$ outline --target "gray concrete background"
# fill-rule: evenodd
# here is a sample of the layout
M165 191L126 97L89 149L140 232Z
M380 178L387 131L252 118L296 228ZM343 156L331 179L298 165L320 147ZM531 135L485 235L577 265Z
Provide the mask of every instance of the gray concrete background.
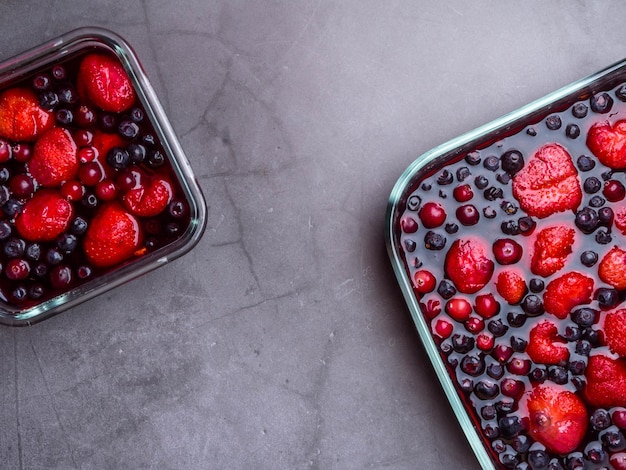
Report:
M206 234L192 253L129 284L28 329L0 328L0 466L4 469L207 469L383 469L475 469L479 468L445 400L412 325L385 253L383 234L385 203L396 179L415 157L433 147L626 56L625 6L622 2L516 1L284 1L170 0L116 1L2 1L0 20L1 54L5 58L78 26L97 25L117 31L134 46L164 105L188 155L210 206Z

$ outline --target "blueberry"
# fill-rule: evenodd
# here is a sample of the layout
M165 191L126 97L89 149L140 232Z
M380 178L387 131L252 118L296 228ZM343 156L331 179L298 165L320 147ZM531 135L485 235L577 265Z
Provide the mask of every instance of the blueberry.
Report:
M582 338L588 341L592 347L596 347L600 346L601 342L602 342L600 332L597 330L590 328L584 328L582 334Z
M133 121L129 120L124 120L119 123L118 128L118 132L122 137L130 140L136 138L140 131L138 124Z
M617 427L611 426L599 434L600 439L604 445L609 451L614 452L620 451L626 448L626 440L623 434L619 431Z
M462 354L466 354L474 348L475 341L473 337L461 334L454 334L452 337L452 341L453 349L457 352Z
M608 93L604 92L595 95L590 98L590 106L593 112L603 114L608 113L611 109L613 104L613 100Z
M587 250L582 253L580 257L581 261L582 264L587 267L592 267L598 260L598 255L595 251Z
M503 185L507 185L510 181L511 179L511 175L507 173L498 173L496 176L496 180Z
M492 420L496 418L496 410L494 405L492 404L488 404L484 406L483 406L480 411L481 417L486 420Z
M161 151L157 150L151 150L147 155L145 160L147 165L152 168L156 168L162 166L165 162L165 157Z
M586 340L581 339L576 342L575 348L575 352L580 355L584 356L588 356L590 353L592 348L590 343Z
M482 357L474 354L467 354L462 358L460 365L461 370L467 374L471 376L476 377L483 373L485 366L484 359L483 361Z
M565 329L563 336L564 339L569 342L576 341L581 338L581 331L579 327L575 325L568 325Z
M9 198L2 207L2 211L3 211L5 215L12 218L21 213L23 205L17 200L13 198Z
M106 154L106 160L109 165L113 168L120 170L124 169L128 167L130 163L130 157L129 153L126 149L119 147L114 147Z
M421 198L417 195L412 195L408 198L407 203L407 209L408 209L412 211L418 211L421 206ZM131 161L132 159L132 153L130 150L130 145L129 147L129 152L131 155Z
M548 369L548 378L553 382L560 385L565 385L568 381L568 373L565 367L559 366L550 366Z
M531 441L527 435L523 434L516 435L511 441L511 445L517 452L522 453L526 453L530 447Z
M567 366L568 371L573 375L582 375L584 372L586 367L586 363L584 361L580 360L573 360L568 363Z
M544 281L538 278L532 278L529 283L529 285L531 292L536 293L542 292L545 286Z
M536 130L532 127L529 127L526 131L527 135L535 137L537 134Z
M471 175L469 168L465 167L460 167L456 172L456 177L459 182L463 182L466 179Z
M515 469L521 461L521 456L516 452L512 450L507 450L499 455L499 461L505 468L510 469Z
M98 205L98 199L96 195L92 193L86 193L81 200L81 204L87 209L95 209Z
M12 230L11 225L8 221L2 220L0 222L0 240L4 240L8 238L11 234Z
M428 231L424 238L425 247L430 250L436 250L434 251L442 250L445 246L446 242L446 238L440 234L433 231Z
M491 186L484 191L484 197L489 201L496 201L494 200L499 199L503 198L503 191L500 187Z
M483 215L488 219L492 219L496 217L498 215L497 214L496 210L489 206L483 208Z
M520 171L524 165L524 160L523 156L521 152L517 150L509 150L502 155L501 159L501 163L502 169L508 173L508 174L513 175Z
M598 318L599 312L593 309L585 307L581 307L571 312L571 317L572 321L581 327L587 327L591 326L596 323Z
M561 127L562 123L561 118L557 115L552 115L547 117L545 123L546 123L546 127L551 130L557 130Z
M28 245L25 250L25 257L31 260L36 261L40 259L42 251L42 247L39 243L33 242Z
M41 91L47 90L50 86L51 81L49 76L46 74L39 74L34 77L34 78L32 82L33 86L36 90Z
M132 121L138 123L142 122L144 119L145 115L144 111L140 108L139 107L135 107L130 110L129 116Z
M532 232L535 228L536 227L536 223L532 217L528 216L524 216L517 220L520 233L524 234Z
M37 263L34 267L31 272L36 276L38 277L42 277L46 275L48 271L48 267L46 263L40 262L42 263Z
M595 294L595 298L598 302L601 309L605 310L610 309L616 306L620 301L620 297L618 292L616 289L608 288L598 288Z
M596 177L595 176L591 176L591 177L586 178L583 183L583 188L585 192L589 194L593 194L597 192L602 188L602 184L600 180Z
M603 448L601 443L597 441L593 441L586 445L584 450L584 454L589 461L595 464L599 464L603 462L606 457L606 453Z
M572 108L572 115L577 118L583 118L587 115L588 111L588 109L587 105L581 102L575 104Z
M497 384L489 380L481 380L476 384L474 388L474 392L479 399L486 400L492 399L496 397L499 392L499 388Z
M612 235L607 231L602 229L595 234L595 239L597 243L601 245L605 245L611 243L612 239Z
M501 319L495 319L488 322L487 327L488 329L494 336L499 337L505 334L508 330L508 326L503 323Z
M40 94L39 99L39 103L40 107L48 111L54 110L59 104L59 100L58 96L54 91L48 90Z
M1 168L0 169L0 183L4 184L5 183L9 181L11 174L8 168L4 167L3 167ZM7 189L6 186L5 189Z
M596 211L589 207L585 207L577 212L575 218L575 223L578 228L584 233L589 234L593 232L597 227L599 223L599 219Z
M46 260L48 264L52 266L57 265L63 260L63 254L56 248L49 248L46 252Z
M133 164L138 164L145 160L146 153L146 149L143 145L132 143L127 148L130 158L130 162ZM420 196L413 196L416 197Z
M586 172L592 170L595 166L595 161L590 157L586 155L580 155L577 160L577 165L578 169L582 172Z
M448 185L452 183L454 179L452 173L451 173L446 169L445 169L438 175L437 179L437 183L440 185ZM150 162L150 161L149 160L148 163L151 167ZM153 153L152 151L151 154Z
M581 132L579 126L575 124L567 124L565 133L567 137L571 139L575 139L579 137Z
M518 352L522 352L526 349L527 343L527 341L520 337L514 336L512 336L510 340L511 347L512 347L514 351Z
M505 214L509 215L513 215L517 212L519 208L516 205L509 201L503 201L500 205L501 208Z
M514 328L518 328L524 325L526 321L527 317L523 312L516 311L512 311L507 313L507 321L510 326Z
M412 253L416 249L417 245L415 241L411 239L407 239L404 241L405 251Z
M547 369L543 366L537 366L530 371L529 378L533 381L539 383L543 383L547 378Z
M55 118L57 122L63 126L67 126L71 124L74 118L72 111L68 109L62 108L58 110L57 110L55 114Z
M489 184L489 182L487 178L483 175L479 175L474 179L474 183L477 188L482 190L486 188Z
M447 223L445 226L445 231L450 234L453 234L458 232L459 228L458 224L454 223Z
M151 134L146 134L142 136L142 141L145 145L149 146L153 146L156 145L156 141L155 137Z
M510 220L501 223L501 230L504 234L509 235L515 235L519 234L519 226L516 221Z
M78 244L76 236L70 233L65 233L60 235L57 239L56 243L59 250L63 253L69 254L75 250Z
M479 152L475 151L471 152L470 152L466 155L465 160L468 164L473 166L477 165L481 162L481 158Z
M3 251L6 256L10 258L18 258L24 255L26 244L24 240L20 238L10 237L3 245Z
M11 295L14 301L19 302L20 302L26 299L28 294L26 288L23 286L17 286L16 288L12 290Z
M590 417L590 423L593 428L597 431L603 430L607 428L611 425L611 418L609 412L605 409L599 408L594 410Z
M573 452L567 456L566 461L566 470L585 470L586 466L585 460L581 452Z
M57 92L58 98L60 103L72 105L78 101L78 95L75 89L71 87L61 87Z
M71 223L70 228L70 232L74 235L79 236L85 233L88 227L88 223L82 216L76 216Z
M542 299L538 296L533 294L528 294L522 301L521 306L525 313L529 316L534 317L540 315L544 313L544 308Z
M546 469L550 461L550 455L544 450L538 449L536 450L531 450L528 452L527 459L530 466L533 470L537 469Z
M498 169L500 164L498 157L497 157L493 155L489 156L484 160L483 165L486 169L490 171L494 171Z
M611 170L607 170L601 174L602 179L605 181L611 180L613 172Z
M28 297L33 300L36 300L42 297L45 292L45 290L42 284L38 283L34 284L32 284L28 289Z
M498 423L502 436L509 439L519 434L524 428L518 416L506 416L499 419Z
M503 365L497 362L495 362L488 365L487 370L487 375L497 380L498 380L503 377L505 370Z
M448 299L455 295L457 291L453 284L447 280L443 279L439 284L437 291L440 296L444 299Z

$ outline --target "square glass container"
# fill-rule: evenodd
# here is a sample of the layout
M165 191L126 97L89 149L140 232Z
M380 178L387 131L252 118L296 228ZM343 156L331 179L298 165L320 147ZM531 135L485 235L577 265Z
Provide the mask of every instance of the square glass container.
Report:
M145 170L151 174L165 177L173 189L172 204L177 203L178 210L169 206L160 214L153 217L136 217L142 227L153 227L143 231L145 245L128 259L106 268L90 267L84 260L81 237L77 236L78 247L70 254L63 254L63 260L70 268L73 278L65 287L50 287L45 275L33 274L37 261L29 260L31 267L30 276L21 283L8 282L4 272L0 275L0 323L13 326L31 325L112 289L173 260L185 254L197 244L205 229L207 208L202 193L183 150L161 105L135 53L125 40L111 31L91 27L74 30L0 63L0 93L14 87L33 87L36 76L45 75L54 82L56 66L61 65L67 74L67 86L80 96L75 78L80 60L89 53L104 54L121 64L132 84L136 98L133 109L139 110L140 133L141 143L148 153L161 154L160 162ZM129 114L96 111L99 119L107 113L116 125ZM37 258L44 261L47 249L54 248L53 242L40 243L41 255ZM43 286L37 294L29 295L33 285ZM88 214L88 202L75 211ZM40 269L51 271L56 261ZM84 198L72 202L77 209ZM8 259L5 252L3 262L5 270ZM12 223L11 217L5 214L3 219ZM19 165L13 161L0 166ZM67 127L71 132L76 131L70 123ZM21 171L10 167L11 174ZM147 166L145 158L138 166ZM93 193L93 186L85 191ZM106 177L116 178L117 173ZM96 205L104 203L96 200ZM64 92L57 90L59 96ZM115 129L106 131L115 133Z
M521 408L534 386L555 384L580 397L586 385L587 356L578 354L568 326L599 332L608 310L623 307L624 290L617 289L618 303L608 306L598 300L598 289L612 287L598 277L598 265L579 258L584 246L602 258L612 246L626 248L626 238L623 226L617 227L618 214L626 204L623 197L607 197L602 188L592 190L582 189L584 180L593 175L603 186L610 180L625 185L624 169L612 170L601 163L588 146L586 139L594 123L608 122L612 125L626 117L626 61L622 61L556 91L517 110L428 151L411 163L393 187L388 203L385 221L385 239L389 257L412 319L452 410L483 469L516 468L513 462L528 463L528 448L518 452L514 447L515 435L529 438L535 449L547 449L530 431L528 421L522 421L521 428L503 431L500 419L515 416L528 418L528 410ZM511 188L514 175L503 171L503 155L510 150L520 151L527 165L541 147L553 143L561 144L569 153L581 185L582 199L578 205L543 218L533 216L527 218ZM509 305L495 289L496 275L510 267L495 260L491 248L496 239L515 239L523 248L523 257L511 265L512 269L524 264L521 270L527 296L533 294L543 302L546 285L566 272L577 271L594 279L594 296L581 302L598 314L593 325L582 327L572 321L571 313L563 320L545 312L537 313L521 300ZM509 362L493 353L493 344L506 343L506 347L513 345L513 355L528 360L527 345L517 340L528 341L529 330L541 319L549 319L558 329L557 345L568 349L570 356L565 368L565 378L531 376L534 367L556 370L557 365L537 364L531 360L531 370L513 374L522 391L507 389L508 396L503 396L503 379L512 375L507 370ZM494 261L494 274L483 289L471 294L461 294L450 280L450 273L444 268L446 253L454 242L469 233L484 241L487 255ZM550 224L574 228L576 241L563 269L543 277L531 273L529 267L535 235ZM605 465L610 469L609 457L617 451L602 447L602 436L587 422L587 431L579 444L565 452L547 450L550 459L557 459L565 469L567 459L582 458L590 468ZM611 207L616 221L600 223L587 234L576 226L577 213L589 206L597 212L603 207ZM465 297L469 302L473 324L452 318L446 309L450 298ZM491 292L501 308L497 314L477 315L476 296ZM422 221L419 210L428 202L440 203L446 214L445 222ZM586 444L599 441L605 455L600 463L590 461ZM482 372L471 374L472 364L463 370L461 362L466 354L477 358ZM477 383L484 381L500 388L496 396L476 391ZM614 355L601 338L592 348L591 354ZM498 319L509 330L492 333L488 323ZM484 369L498 362L504 375L486 373ZM428 270L434 279L415 280L416 271ZM623 423L615 420L609 428L623 437ZM496 343L478 343L479 331L494 339ZM453 192L455 187L468 185L473 195ZM582 399L588 418L597 408ZM581 360L583 372L568 368L576 360ZM603 407L611 413L624 410L624 405ZM498 411L499 402L513 409L510 413ZM475 210L456 212L462 206L472 204ZM583 155L589 158L584 165L578 158ZM471 339L470 344L462 344L463 337ZM440 224L432 229L423 226ZM435 220L438 213L430 213Z

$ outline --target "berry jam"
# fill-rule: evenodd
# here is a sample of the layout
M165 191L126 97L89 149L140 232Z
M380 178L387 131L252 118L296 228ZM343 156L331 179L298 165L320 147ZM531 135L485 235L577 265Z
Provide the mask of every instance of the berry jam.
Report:
M472 149L430 170L426 175L410 184L396 222L396 242L421 310L447 371L495 466L502 469L587 468L626 468L626 247L626 120L626 87L622 85L580 100L481 148Z
M189 202L155 129L136 91L125 90L123 109L110 109L92 96L89 87L97 90L102 78L97 76L89 83L80 82L81 65L87 56L97 57L109 71L119 63L118 58L103 47L94 46L68 55L64 61L32 72L0 90L0 300L11 307L9 311L30 308L148 255L179 240L189 229L192 218ZM22 127L29 128L15 104L33 95L27 106L41 114L40 132L33 136L21 136ZM49 195L39 220L25 217L28 210L33 211L31 202L44 194ZM63 160L63 168L50 165L57 155L75 154L75 161ZM89 233L93 223L104 216L104 206L116 209L107 213L108 220L99 220L100 233ZM121 80L104 84L105 94L121 94L114 88ZM42 220L47 217L60 219L58 233ZM53 131L58 133L55 141L43 143ZM16 96L8 105L1 100L12 93ZM125 244L123 252L106 238ZM67 218L48 213L62 210ZM89 253L85 240L91 237ZM61 209L58 200L67 201Z

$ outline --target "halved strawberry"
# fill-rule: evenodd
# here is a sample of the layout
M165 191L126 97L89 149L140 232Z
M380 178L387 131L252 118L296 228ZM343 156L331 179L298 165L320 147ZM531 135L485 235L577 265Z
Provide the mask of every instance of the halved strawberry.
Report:
M142 240L142 234L140 225L136 218L128 212L118 202L110 202L101 206L88 228L83 243L84 250L88 260L96 267L107 267L112 266L128 259L138 250Z
M163 211L171 201L173 196L173 191L172 184L165 178L161 176L149 175L137 172L139 176L136 180L135 186L122 195L122 200L123 204L132 214L142 217L152 217L157 215Z
M522 209L529 215L540 218L544 218L555 213L570 210L574 210L580 205L582 198L582 191L577 171L567 150L559 144L551 143L543 146L530 158L528 164L513 177L512 183L513 195L519 202Z
M569 350L565 345L563 340L559 338L557 326L553 323L549 321L542 321L534 326L530 332L526 352L534 362L544 364L565 364L569 358Z
M120 62L108 55L94 53L85 57L81 62L77 79L79 92L104 111L115 112L121 112L130 108L135 103L135 93L128 75Z
M534 245L534 250L531 261L531 270L533 274L546 277L555 273L564 267L567 258L572 252L572 244L574 243L575 231L573 228L562 225L558 225L542 229L537 235Z
M16 217L15 225L18 232L25 240L36 242L53 240L67 229L74 213L72 204L62 196L59 192L51 190L40 190L25 204L21 213Z
M621 356L626 356L626 309L620 309L614 311L608 312L605 317L603 330L605 340L611 351Z
M598 274L601 280L619 290L626 289L626 251L616 246L612 248L606 253L600 262L598 268Z
M608 121L598 122L591 126L588 132L586 143L589 148L602 164L614 169L626 169L626 120L620 120L611 125Z
M59 186L62 182L74 179L78 171L80 165L77 154L77 147L70 132L64 128L54 127L43 134L35 143L32 157L28 163L28 167L31 174L40 185L46 187L52 187Z
M445 262L445 272L448 277L455 285L458 291L465 293L474 293L478 291L488 283L492 276L494 268L494 263L487 255L488 251L484 243L480 240L476 238L457 239L450 247L446 255Z
M562 319L566 318L575 306L589 303L594 289L594 280L577 272L571 271L551 281L547 286L543 296L543 300L545 311L556 316L557 318Z
M9 88L0 95L0 136L13 141L31 141L43 132L53 126L54 122L54 117L52 112L45 110L39 106L39 102L34 92L26 88Z
M616 406L626 406L626 361L622 359L613 359L602 354L598 354L589 357L588 363L585 372L587 382L583 392L584 397L587 402L594 406L608 408Z
M528 411L529 422L529 432L532 438L541 443L550 451L559 454L566 454L576 449L581 442L586 432L588 419L587 412L584 404L576 394L558 385L539 385L529 392L526 401L526 407Z
M502 296L506 302L512 305L520 303L527 291L527 287L524 278L518 272L511 270L507 270L499 273L496 282L496 291Z

